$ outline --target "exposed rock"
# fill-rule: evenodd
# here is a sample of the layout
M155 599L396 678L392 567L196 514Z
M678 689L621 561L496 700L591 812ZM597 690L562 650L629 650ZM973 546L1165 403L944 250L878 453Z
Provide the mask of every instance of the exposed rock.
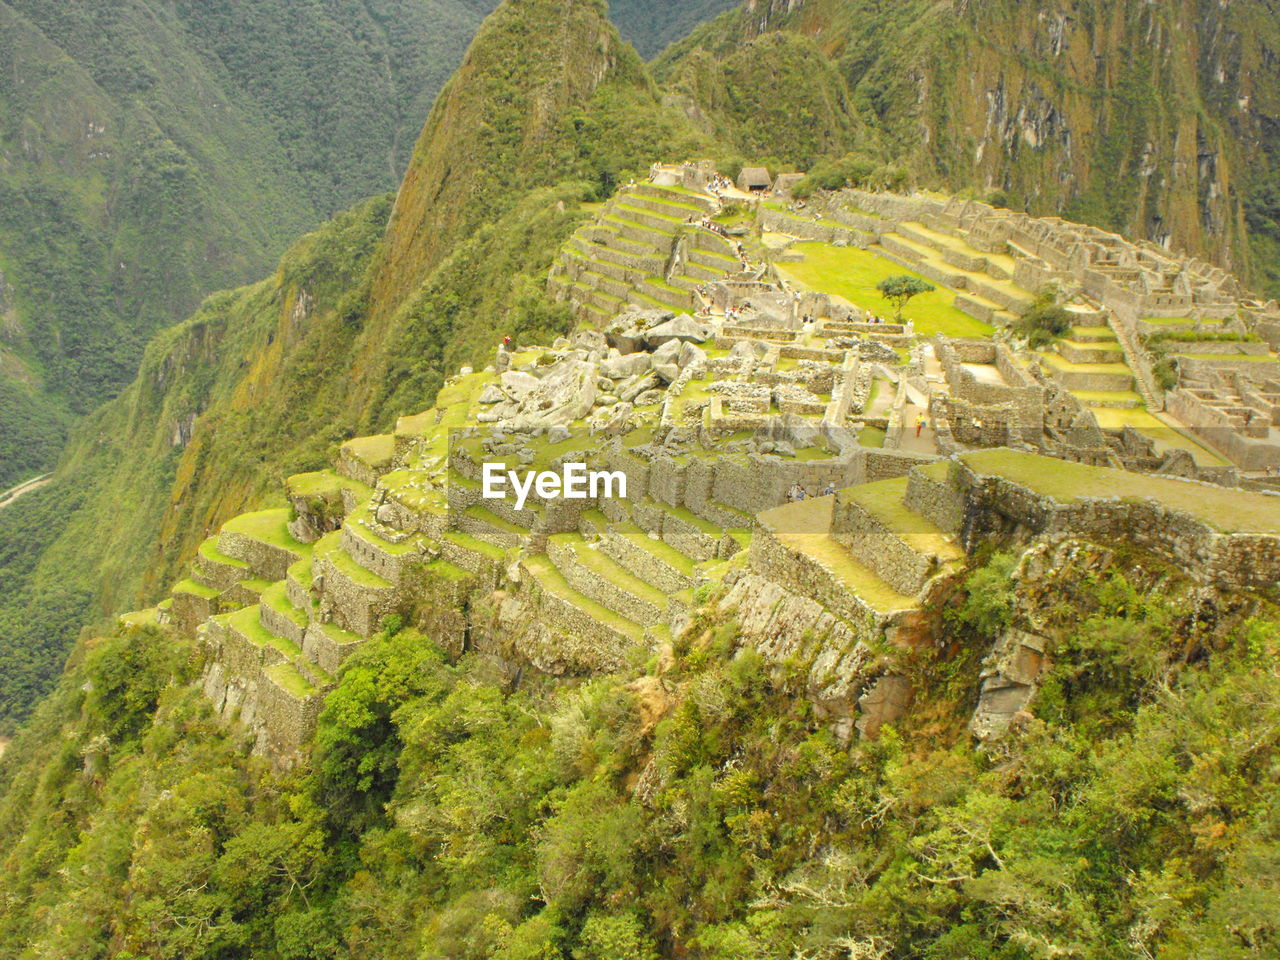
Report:
M680 350L677 362L680 368L683 369L695 363L706 363L707 359L707 355L703 350L689 342L684 342Z
M713 328L696 320L687 313L648 329L645 334L645 341L652 347L658 347L672 340L689 341L702 344L713 334Z
M641 352L624 355L612 356L603 361L600 366L601 374L613 380L622 380L639 375L649 370L652 363L652 358L649 354Z
M1046 638L1011 627L1000 637L984 665L983 678L979 702L970 721L970 729L977 739L985 741L999 738L1007 731L1013 719L1029 705L1037 689L1037 682L1047 666Z
M497 384L491 383L484 388L477 400L478 403L486 405L499 403L506 399L504 394Z

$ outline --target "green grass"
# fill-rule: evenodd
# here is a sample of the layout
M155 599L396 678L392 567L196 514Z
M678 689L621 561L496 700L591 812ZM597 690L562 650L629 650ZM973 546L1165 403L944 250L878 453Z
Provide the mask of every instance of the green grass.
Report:
M305 699L317 693L316 688L290 663L280 663L271 666L264 671L268 677L289 693L300 699Z
M296 540L288 531L289 508L278 508L240 515L228 521L223 527L223 531L238 534L250 539L289 551L299 556L304 556L310 552L311 547Z
M542 589L577 607L590 616L632 640L639 642L644 638L644 629L638 624L619 615L575 590L545 555L526 557L524 564Z
M1071 339L1064 339L1060 342L1067 346L1081 350L1085 350L1104 351L1110 353L1123 353L1123 348L1116 340L1088 341L1083 342Z
M395 453L395 436L391 434L353 438L342 445L342 450L354 457L371 466L381 466L390 462Z
M226 623L244 636L256 646L262 647L271 646L289 659L296 659L302 656L302 649L286 638L276 635L263 625L260 618L260 606L255 604L226 615Z
M198 549L198 554L203 558L214 564L228 566L247 571L250 566L243 561L228 556L217 549L217 537L215 536L203 541Z
M309 622L305 613L297 609L288 598L286 584L282 581L271 585L260 594L260 605L268 606L276 612L287 618L300 628L305 628Z
M1109 327L1103 326L1071 326L1071 336L1076 339L1096 337L1103 338L1101 342L1114 341L1117 339L1115 333Z
M872 426L866 426L859 432L858 441L861 446L873 448L883 448L887 435L887 431L881 428Z
M834 498L827 497L808 500L767 511L760 516L762 524L771 529L777 540L792 551L809 557L831 572L833 576L870 607L881 613L913 608L918 605L915 599L898 592L867 567L858 561L829 532Z
M1001 476L1067 504L1089 497L1152 498L1172 509L1184 512L1223 532L1250 532L1280 534L1280 511L1273 496L1137 474L1106 467L1095 467L1010 450L990 450L963 454L961 458L980 474Z
M666 594L626 570L611 558L588 545L579 534L573 533L556 534L551 539L571 549L580 564L614 586L639 598L655 606L660 610L665 609Z
M612 533L626 538L653 555L667 565L686 575L692 575L695 568L695 562L664 541L652 538L645 532L630 522L617 525Z
M480 521L498 530L518 536L525 536L529 534L528 530L499 516L480 504L469 506L464 512L464 516Z
M842 297L860 308L884 315L892 313L892 307L876 289L876 284L888 277L905 274L919 275L871 251L820 243L806 243L801 248L806 256L803 262L776 264L779 273L810 288ZM917 296L908 303L903 316L914 321L916 332L923 337L941 334L954 337L986 337L992 333L992 327L963 313L953 305L955 291L939 287L933 291Z
M220 593L215 589L211 588L190 579L186 579L178 583L173 587L171 592L175 594L180 593L185 593L197 596L207 600L216 600Z
M841 492L843 499L857 504L918 552L935 554L947 561L960 560L964 555L962 550L946 538L938 528L924 517L906 507L903 501L908 481L906 477L863 484Z
M445 533L445 539L469 551L478 553L493 561L499 562L505 559L506 551L499 547L481 540L461 531L455 530Z
M1108 373L1133 375L1131 370L1124 362L1106 363L1074 363L1067 360L1058 354L1046 352L1036 355L1051 366L1066 372L1091 373Z
M1101 429L1118 431L1129 425L1155 441L1157 452L1162 453L1167 449L1181 449L1191 453L1196 462L1203 466L1226 466L1228 461L1155 416L1144 407L1123 409L1117 408L1091 408Z
M360 585L376 589L390 589L392 584L379 575L363 567L341 547L338 532L333 532L315 543L313 552L316 558L325 557L341 573Z
M1069 392L1086 405L1135 402L1140 404L1143 402L1141 397L1136 391L1104 391L1080 390Z
M707 535L719 539L723 534L723 530L715 524L693 513L687 507L675 507L662 503L657 503L659 507L666 512L692 526Z
M341 475L330 469L294 475L286 479L286 489L292 496L307 497L338 497L345 489L354 493L358 499L367 499L372 493L369 487L361 482Z

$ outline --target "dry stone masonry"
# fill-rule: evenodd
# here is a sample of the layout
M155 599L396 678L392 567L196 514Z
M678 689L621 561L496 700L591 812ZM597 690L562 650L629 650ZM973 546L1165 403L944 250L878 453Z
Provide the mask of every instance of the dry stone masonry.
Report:
M1229 427L1220 462L1109 421L1099 411L1149 412L1141 371L1126 360L1166 315L1183 314L1193 330L1218 322L1236 324L1245 339L1194 342L1257 344L1274 332L1273 306L1247 305L1230 277L1094 230L962 202L845 192L823 200L821 218L837 223L871 255L894 258L956 291L956 304L994 323L1010 323L1035 289L1058 282L1076 322L1069 337L1038 353L997 329L988 339L922 335L912 322L877 322L872 305L787 283L771 258L803 255L802 231L779 239L798 212L779 217L778 194L754 174L740 191L705 163L655 168L648 183L630 185L567 243L548 288L574 305L579 327L549 347L498 347L492 366L449 378L432 410L400 419L391 433L343 443L331 469L288 478L281 506L232 519L202 547L156 616L166 628L198 639L209 653L204 689L223 715L257 731L259 751L288 766L304 753L324 698L349 656L378 632L411 623L455 654L474 650L516 676L576 677L622 668L640 651L661 651L711 602L740 623L744 636L772 661L806 666L808 696L842 736L873 735L911 705L911 683L887 669L886 651L930 643L938 598L952 587L979 545L992 541L1025 546L1076 537L1136 545L1211 585L1267 591L1280 576L1280 498L1240 473L1268 463L1280 404L1280 383L1254 377L1255 368L1192 358L1165 404L1191 433ZM1034 636L1010 633L992 656L974 732L993 737L1031 698L1045 645ZM556 471L573 462L626 478L627 495L571 499L532 492L525 503L483 495L486 463L511 471ZM716 220L730 203L739 206L729 227ZM1269 367L1266 343L1245 354Z

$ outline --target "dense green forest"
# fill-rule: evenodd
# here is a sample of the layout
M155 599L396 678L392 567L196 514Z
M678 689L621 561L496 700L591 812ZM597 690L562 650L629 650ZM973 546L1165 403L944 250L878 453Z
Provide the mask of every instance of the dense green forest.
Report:
M1079 547L1050 580L1026 587L1010 577L1012 557L994 554L947 607L945 635L925 653L887 653L919 685L916 706L902 726L846 748L815 717L803 689L806 665L770 666L740 641L735 624L707 607L670 654L626 673L544 691L513 689L479 659L450 664L428 638L394 626L355 655L328 701L309 764L277 779L218 723L197 687L202 655L194 646L140 630L80 645L69 673L0 763L0 858L8 878L0 910L0 957L467 958L477 960L632 960L670 956L740 960L865 957L943 960L1158 957L1222 960L1275 956L1280 947L1280 809L1273 779L1280 756L1280 622L1229 596L1212 596L1149 559ZM1039 697L1005 741L977 750L965 728L989 639L1030 603L1056 642Z
M114 395L133 375L151 333L189 314L205 294L262 276L290 242L323 216L396 185L432 98L460 58L488 5L449 0L397 0L357 5L296 2L167 4L142 0L127 2L7 0L0 4L0 233L0 377L5 383L0 407L1 489L53 465L68 421ZM42 424L41 442L22 442L33 424Z

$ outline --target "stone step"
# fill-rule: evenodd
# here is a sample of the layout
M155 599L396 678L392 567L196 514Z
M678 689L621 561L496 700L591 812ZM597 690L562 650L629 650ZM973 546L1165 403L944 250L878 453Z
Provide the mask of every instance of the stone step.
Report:
M547 546L547 555L569 584L580 593L626 619L645 626L652 626L666 620L667 597L660 591L622 567L610 557L585 542L579 534L566 533L550 536Z
M522 565L538 594L541 612L546 622L553 623L566 632L575 634L585 639L609 643L622 650L644 641L646 632L644 627L618 614L575 590L546 555L538 555L525 558Z
M181 634L188 637L193 637L198 626L219 612L219 592L204 584L189 579L180 582L173 587L171 593L172 602L169 611L171 621Z
M685 225L687 217L675 216L651 211L624 201L612 205L612 214L626 221L643 226L651 230L669 237L674 237Z
M311 593L313 582L313 562L311 557L306 557L298 561L288 569L285 582L287 595L290 601L295 607L304 611L310 611L313 605Z
M264 590L260 598L259 609L263 626L274 634L282 636L301 649L308 620L307 613L295 606L288 595L288 587L286 581L280 581Z
M1124 358L1123 347L1116 341L1098 341L1084 342L1069 339L1061 339L1055 342L1055 348L1060 355L1069 362L1077 364L1122 362Z
M664 542L685 556L696 562L708 561L721 556L723 552L724 530L684 508L677 508L658 501L649 500L633 505L631 518L642 531L655 534Z
M522 539L529 535L529 530L500 517L484 506L478 504L470 507L456 518L458 529L501 550L513 549L521 544Z
M688 291L680 289L657 277L647 277L638 284L634 292L660 303L666 308L678 312L688 312L693 309L693 297Z
M905 505L908 477L904 477L859 485L836 493L833 521L833 533L854 558L903 595L916 596L934 576L956 567L964 558L963 550L947 535L928 519Z
M263 671L264 676L279 690L281 695L294 701L305 702L321 693L312 682L293 664L285 662L270 666Z
M382 620L395 609L396 594L394 585L383 577L363 566L343 549L339 533L333 533L317 542L313 560L314 575L322 596L321 611L327 600L331 615L338 625L367 639L380 628Z
M252 605L230 614L224 614L214 618L222 627L228 639L259 650L259 663L264 666L283 661L293 661L303 659L302 646L271 630L263 623L260 605Z
M1122 362L1106 363L1073 364L1054 352L1039 355L1051 377L1069 391L1103 391L1110 392L1134 390L1135 380L1131 370Z
M718 212L719 204L713 197L692 191L653 184L639 184L626 190L628 196L650 197L692 208L708 215Z
M311 546L298 542L289 531L289 508L280 508L240 515L225 523L218 537L217 548L223 555L246 563L255 576L271 581L283 580L290 565L309 553Z
M218 537L214 536L202 542L192 563L193 579L210 588L220 592L243 580L251 578L253 574L248 563L222 553L217 547Z
M358 481L371 488L376 486L378 478L393 469L396 447L394 434L387 434L355 438L346 442L340 447L336 466L337 472L344 476Z
M313 621L306 630L303 645L305 662L331 676L336 674L345 660L361 646L365 643L365 638L356 633L344 629L333 623L321 623Z
M629 206L637 207L666 217L677 218L682 221L692 217L699 220L710 212L705 207L686 202L682 199L677 199L677 195L668 193L658 194L648 194L638 191L629 191L624 196L624 202Z
M695 562L661 540L652 536L631 523L620 523L612 526L602 537L599 549L623 567L659 590L669 594L692 588L695 584Z
M859 627L870 617L882 619L899 612L917 609L920 605L915 597L901 593L855 557L829 532L834 497L821 497L764 511L759 517L760 526L751 544L751 566L763 575L823 605L832 615Z
M376 520L371 504L365 504L348 516L341 529L340 543L342 548L364 568L371 571L392 584L401 584L422 564L425 541L421 535L408 533L382 525Z
M509 559L505 550L460 530L450 530L437 542L441 557L456 566L471 573L482 577L495 584L503 565Z
M651 248L642 254L637 254L621 248L581 238L572 240L573 248L583 255L599 262L608 263L620 269L630 271L640 271L645 274L659 272L665 267L665 258L656 251Z
M675 241L673 234L612 214L607 214L604 219L611 226L616 229L621 237L636 244L652 247L665 259L670 253Z

